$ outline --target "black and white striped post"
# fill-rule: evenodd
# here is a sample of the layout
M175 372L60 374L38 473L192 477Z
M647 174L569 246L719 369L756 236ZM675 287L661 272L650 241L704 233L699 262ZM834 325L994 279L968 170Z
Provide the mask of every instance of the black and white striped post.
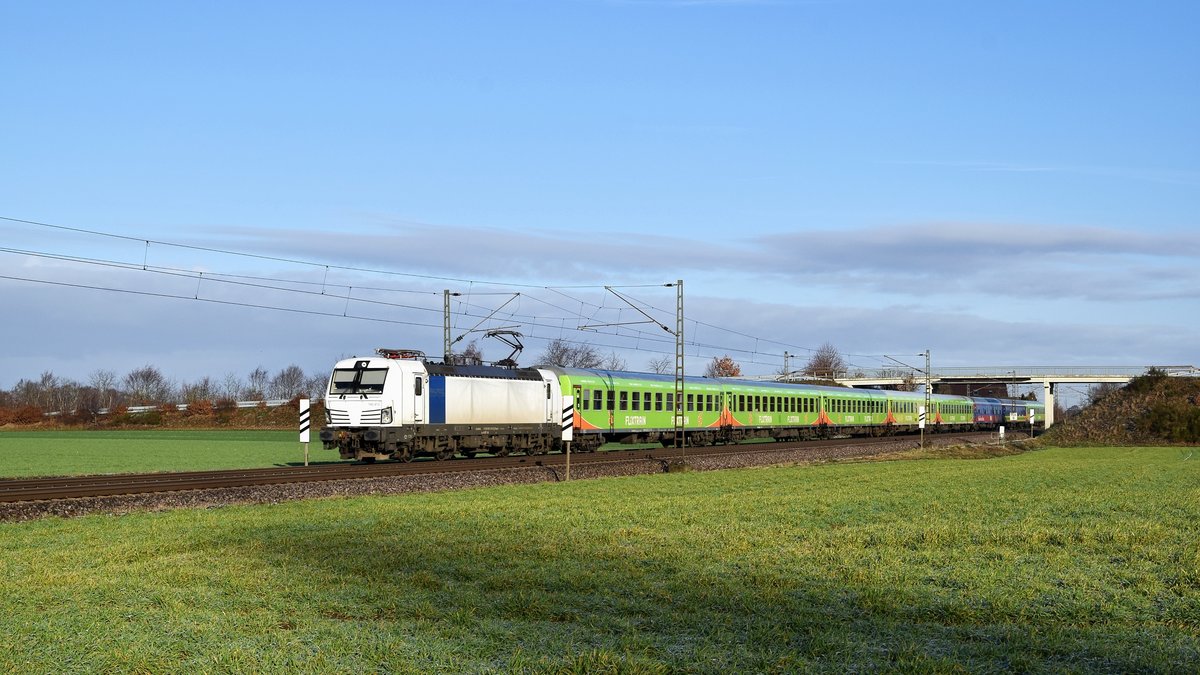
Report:
M304 444L304 465L309 466L310 419L310 403L308 399L300 399L299 404L299 414L300 442Z
M561 421L562 438L565 443L565 453L566 459L565 480L570 481L570 449L573 438L574 414L574 396L563 396L563 409Z

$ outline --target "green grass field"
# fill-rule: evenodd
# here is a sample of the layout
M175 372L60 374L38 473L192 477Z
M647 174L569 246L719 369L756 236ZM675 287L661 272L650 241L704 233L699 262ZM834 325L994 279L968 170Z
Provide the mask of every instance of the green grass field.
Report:
M112 431L60 431L0 432L0 478L15 477L201 470L264 467L287 464L303 463L304 455L297 431L174 430L116 430ZM310 462L339 461L337 450L324 450L313 432L310 444Z
M1200 669L1200 459L1184 449L1043 450L995 459L876 462L663 475L390 497L344 499L0 524L0 672L304 671L309 672L736 672L856 671L1195 672Z

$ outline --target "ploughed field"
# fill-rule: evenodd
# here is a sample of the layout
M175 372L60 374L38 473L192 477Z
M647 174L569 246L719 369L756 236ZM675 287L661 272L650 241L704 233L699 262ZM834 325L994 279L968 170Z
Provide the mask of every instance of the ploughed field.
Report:
M920 459L667 474L445 492L0 523L0 672L260 670L427 672L671 672L900 670L1194 672L1200 667L1200 460L1191 448L1092 448L1043 450L989 459Z

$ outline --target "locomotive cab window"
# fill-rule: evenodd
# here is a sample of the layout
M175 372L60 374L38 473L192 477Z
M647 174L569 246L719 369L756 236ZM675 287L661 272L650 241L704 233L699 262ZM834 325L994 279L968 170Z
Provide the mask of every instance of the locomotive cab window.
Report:
M375 394L382 393L388 370L387 368L356 368L352 369L335 369L331 380L330 393L334 395L355 394Z

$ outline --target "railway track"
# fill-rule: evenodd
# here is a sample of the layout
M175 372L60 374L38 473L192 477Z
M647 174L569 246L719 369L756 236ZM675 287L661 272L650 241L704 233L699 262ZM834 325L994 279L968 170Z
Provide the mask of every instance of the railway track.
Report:
M195 472L102 475L0 480L0 503L7 503L227 488L325 481L541 467L557 472L565 468L567 457L561 454L536 456L489 457L446 461L426 461L367 464L342 463L302 467L298 466ZM722 455L805 449L819 450L850 446L868 448L872 445L890 443L907 437L837 439L796 443L762 443L706 447L614 450L570 455L572 465L583 466L601 463L645 460L667 462ZM974 441L989 434L956 434L940 437L953 440Z

